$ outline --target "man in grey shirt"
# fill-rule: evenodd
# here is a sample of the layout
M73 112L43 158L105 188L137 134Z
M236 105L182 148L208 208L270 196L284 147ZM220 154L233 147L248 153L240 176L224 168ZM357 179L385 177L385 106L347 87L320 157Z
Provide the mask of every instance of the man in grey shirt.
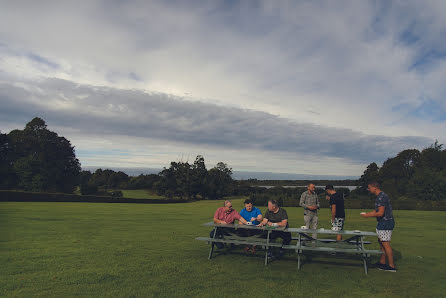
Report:
M315 184L310 183L306 191L301 195L300 202L300 206L304 208L304 221L307 228L317 229L318 222L318 218L317 211L320 207L318 196L315 191ZM317 238L317 234L313 234L313 238L315 239Z

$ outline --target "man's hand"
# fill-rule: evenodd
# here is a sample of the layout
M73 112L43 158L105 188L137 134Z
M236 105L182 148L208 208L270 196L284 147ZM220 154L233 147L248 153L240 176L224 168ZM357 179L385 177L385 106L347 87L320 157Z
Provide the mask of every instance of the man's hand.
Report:
M256 218L255 217L251 217L250 221L253 222L251 221L256 221Z
M360 213L361 217L367 218L368 217L367 213L361 213L361 215Z
M307 209L312 210L316 210L317 208L317 206L313 206L315 205L311 206L307 206Z

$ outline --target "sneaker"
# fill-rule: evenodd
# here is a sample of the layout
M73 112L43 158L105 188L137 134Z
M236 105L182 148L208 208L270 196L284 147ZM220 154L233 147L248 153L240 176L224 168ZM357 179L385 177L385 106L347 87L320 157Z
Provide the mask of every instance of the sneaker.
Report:
M397 269L388 265L384 265L383 267L380 267L377 269L389 272L396 272L397 270Z
M224 244L219 242L215 242L216 247L219 249L223 249L224 248Z
M280 247L279 253L279 257L281 257L285 254L285 250L281 248Z
M271 248L268 252L267 257L269 258L273 258L274 256L272 251Z
M377 262L373 264L374 266L374 267L378 268L382 268L386 266L386 264L383 264L378 261L379 262Z

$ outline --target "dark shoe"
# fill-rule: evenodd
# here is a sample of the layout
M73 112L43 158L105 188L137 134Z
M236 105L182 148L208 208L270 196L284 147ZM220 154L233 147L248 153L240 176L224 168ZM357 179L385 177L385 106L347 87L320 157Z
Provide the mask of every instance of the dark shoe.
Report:
M374 263L373 266L377 268L382 268L386 266L386 264L383 264L378 261L379 262Z
M396 272L397 270L397 269L388 265L384 265L384 266L377 269L389 272Z
M279 257L283 257L281 256L285 255L285 250L281 248L279 251Z
M224 248L224 244L219 242L215 242L216 247L219 249L220 249Z
M269 258L273 258L274 256L272 250L270 249L267 254L268 259Z

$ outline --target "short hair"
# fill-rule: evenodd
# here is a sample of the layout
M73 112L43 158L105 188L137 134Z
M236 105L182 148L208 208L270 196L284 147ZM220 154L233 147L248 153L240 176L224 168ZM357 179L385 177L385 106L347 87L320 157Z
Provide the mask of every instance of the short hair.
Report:
M370 185L373 187L380 189L380 187L381 187L379 182L375 181L372 181L367 184Z
M250 199L246 199L244 202L244 204L253 204L252 200Z
M325 186L325 190L334 190L334 189L333 185L330 184Z
M226 207L227 203L233 203L229 200L225 200L223 206Z
M279 205L278 201L274 199L271 199L267 202L272 202L270 203L278 207Z

